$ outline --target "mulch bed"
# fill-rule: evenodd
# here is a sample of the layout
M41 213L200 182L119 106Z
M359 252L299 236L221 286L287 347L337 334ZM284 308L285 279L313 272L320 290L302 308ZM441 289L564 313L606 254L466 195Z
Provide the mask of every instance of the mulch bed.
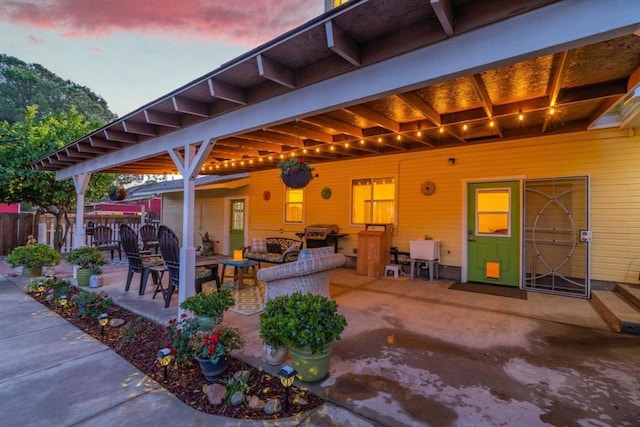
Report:
M173 363L168 367L168 377L164 379L163 369L159 365L155 356L158 350L168 346L163 336L166 327L114 305L106 310L110 319L120 318L126 321L125 325L117 328L106 326L102 337L101 328L95 318L82 318L77 315L77 309L73 307L62 308L48 302L45 297L32 294L31 296L68 321L111 348L130 363L145 374L159 383L166 389L188 405L201 412L233 418L258 420L267 419L275 419L293 416L320 406L324 401L320 397L308 392L305 388L291 387L290 392L290 404L289 411L284 410L274 415L266 415L262 409L253 409L245 404L236 407L224 404L215 406L210 404L202 387L208 384L197 363L177 366ZM227 372L220 382L227 379L239 370L248 370L251 375L248 384L249 390L245 392L246 396L256 395L265 402L271 399L278 399L284 404L284 390L278 377L267 373L230 357ZM69 293L69 297L78 290L72 287Z

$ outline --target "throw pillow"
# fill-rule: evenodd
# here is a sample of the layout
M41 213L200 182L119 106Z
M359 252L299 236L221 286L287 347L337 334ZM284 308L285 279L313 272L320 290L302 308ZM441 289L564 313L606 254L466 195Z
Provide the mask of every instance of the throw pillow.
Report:
M267 246L266 239L262 238L258 238L256 239L251 239L251 252L267 252Z
M334 253L334 246L325 246L327 247L312 248L308 249L304 249L300 252L298 256L298 260L302 260L306 259L315 258L326 256Z

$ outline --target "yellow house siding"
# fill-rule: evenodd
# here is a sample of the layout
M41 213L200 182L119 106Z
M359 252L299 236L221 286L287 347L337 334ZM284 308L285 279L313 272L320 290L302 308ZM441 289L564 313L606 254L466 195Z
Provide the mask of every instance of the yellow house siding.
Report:
M296 225L283 223L284 189L274 162L274 169L251 173L250 185L240 190L250 198L248 237L278 235L293 237L311 223L338 224L341 232L350 233L349 237L340 240L341 250L349 256L357 246L357 234L363 228L350 225L350 183L355 178L394 176L397 181L397 215L392 244L408 251L408 240L424 238L425 233L441 241L442 265L462 266L465 182L470 181L577 176L590 176L590 218L593 241L591 245L591 279L637 283L640 270L640 152L640 137L620 130L600 130L488 144L481 144L352 160L315 165L319 178L313 180L305 189L304 224ZM421 184L427 180L435 182L437 190L432 196L423 196L420 191ZM223 219L212 216L206 222L217 238L218 229L212 223ZM172 203L163 203L163 217L168 223ZM330 200L321 199L321 190L327 186L333 191ZM269 201L263 199L264 190L272 193ZM449 165L448 158L456 158L455 165ZM217 193L211 197L222 197Z

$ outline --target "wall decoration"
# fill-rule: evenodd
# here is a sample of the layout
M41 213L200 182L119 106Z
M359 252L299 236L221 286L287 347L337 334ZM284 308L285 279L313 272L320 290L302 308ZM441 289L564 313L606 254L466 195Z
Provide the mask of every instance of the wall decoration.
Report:
M421 186L420 190L423 195L428 196L429 196L435 193L436 189L436 184L430 181L425 181Z
M332 190L328 187L324 187L321 191L321 197L324 199L328 199L330 198L332 194Z
M266 190L265 190L263 194L263 199L266 201L270 200L271 196L271 195L270 191Z

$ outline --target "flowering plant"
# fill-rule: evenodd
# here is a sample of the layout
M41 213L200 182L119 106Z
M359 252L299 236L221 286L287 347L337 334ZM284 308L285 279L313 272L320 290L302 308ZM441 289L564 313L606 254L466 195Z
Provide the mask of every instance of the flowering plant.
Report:
M194 357L210 359L213 363L217 363L220 357L228 355L231 351L244 347L244 340L239 329L225 326L221 324L215 325L210 331L200 332L198 318L190 317L183 313L180 320L174 318L170 320L164 335L169 341L168 345L175 357L176 364L180 364L188 362Z
M282 175L296 174L302 171L308 171L311 175L311 179L320 175L312 173L314 169L304 158L300 157L298 158L288 158L283 160L279 162L277 166L281 169Z
M214 364L219 362L221 358L225 357L233 350L242 348L245 344L240 329L229 327L220 324L213 327L211 331L204 333L199 332L193 335L190 341L190 345L194 352L195 357L201 359L208 359Z

